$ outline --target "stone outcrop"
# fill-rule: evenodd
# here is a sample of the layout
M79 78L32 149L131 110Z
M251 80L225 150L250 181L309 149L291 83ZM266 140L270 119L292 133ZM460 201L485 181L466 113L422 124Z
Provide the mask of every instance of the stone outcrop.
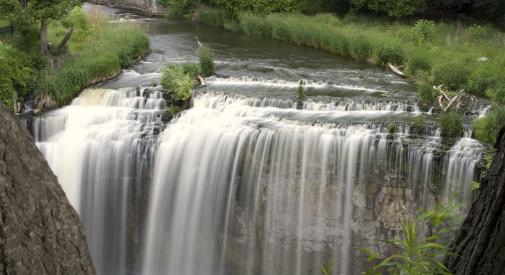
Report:
M85 237L77 214L68 201L63 191L42 155L35 146L27 131L21 126L19 120L10 113L0 104L0 274L73 274L95 274Z
M456 275L463 274L505 274L505 138L505 128L501 131L497 140L495 157L487 178L482 182L479 193L470 210L451 248L450 254L446 257L445 262L450 271Z

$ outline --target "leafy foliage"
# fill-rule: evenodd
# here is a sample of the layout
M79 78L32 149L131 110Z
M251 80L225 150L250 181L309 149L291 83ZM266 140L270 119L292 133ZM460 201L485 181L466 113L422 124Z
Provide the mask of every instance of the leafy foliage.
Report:
M412 35L416 43L420 44L418 45L423 45L431 43L433 40L434 35L435 31L435 26L434 22L427 20L418 20L412 29Z
M0 101L9 108L13 108L16 97L23 97L27 96L29 90L35 79L35 73L31 68L33 65L29 57L25 54L15 49L10 46L0 42Z
M448 270L442 262L442 260L447 251L445 243L449 234L459 226L460 220L458 219L457 208L452 202L446 208L440 205L422 214L413 220L406 219L403 223L402 238L388 241L387 243L398 250L398 252L380 261L378 261L380 254L371 250L365 249L369 262L378 262L364 273L368 275L376 275L383 274L382 271L386 271L390 274L450 274ZM428 232L424 232L425 228L429 228Z
M474 129L475 137L479 140L484 142L493 143L496 141L496 138L501 128L505 126L505 107L493 106L490 112L486 116L482 118L478 118L474 123Z
M426 4L426 0L397 0L393 1L371 0L353 0L352 4L355 9L363 9L365 8L378 13L384 13L392 17L400 17L410 15L416 11L424 8Z
M169 15L178 18L183 18L188 19L191 17L192 13L196 6L197 2L198 1L192 0L162 0L161 2L164 6L168 7L169 13Z
M163 74L161 83L163 87L167 90L169 96L170 96L176 101L183 100L185 101L192 97L193 89L196 84L195 80L190 74L185 72L184 67L179 65L169 65L163 70Z

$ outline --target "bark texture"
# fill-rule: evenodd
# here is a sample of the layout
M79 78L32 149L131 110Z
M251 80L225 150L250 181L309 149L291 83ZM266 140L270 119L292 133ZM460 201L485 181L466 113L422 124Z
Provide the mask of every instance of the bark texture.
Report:
M10 113L0 103L0 274L14 274L18 275L29 274L95 274L89 253L83 229L76 212L71 206L57 180L26 130L21 126L19 120Z
M451 250L445 260L446 265L453 274L505 274L505 139L505 128L501 130L497 140L496 149L497 150L488 176L482 183L478 195L471 208L454 242L451 247Z

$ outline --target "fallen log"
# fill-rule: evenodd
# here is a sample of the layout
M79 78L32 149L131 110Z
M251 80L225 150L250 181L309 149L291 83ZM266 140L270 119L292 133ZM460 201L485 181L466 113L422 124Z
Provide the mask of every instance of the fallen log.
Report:
M387 63L387 67L394 73L402 77L405 77L405 74L398 68L390 63Z

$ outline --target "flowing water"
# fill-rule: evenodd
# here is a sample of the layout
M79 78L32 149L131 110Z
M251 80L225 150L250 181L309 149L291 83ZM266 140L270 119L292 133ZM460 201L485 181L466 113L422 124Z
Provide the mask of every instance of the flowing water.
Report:
M402 220L442 200L455 198L465 205L471 201L470 183L476 177L484 146L469 137L460 138L453 146L443 144L431 113L420 110L416 104L416 87L404 80L379 68L358 64L321 52L193 24L146 18L137 18L149 30L152 52L146 59L100 87L86 90L68 106L46 114L34 121L34 135L38 144L83 222L94 262L99 274L190 275L271 274L319 274L319 266L334 262L334 274L358 274L367 265L360 248L371 247L385 252L382 241L399 235ZM161 68L166 64L196 61L194 51L197 46L195 36L216 52L217 75L206 79L207 87L197 89L191 108L170 121L165 110L167 106L159 83ZM301 79L308 99L301 102L294 97ZM475 108L474 116L484 110Z

